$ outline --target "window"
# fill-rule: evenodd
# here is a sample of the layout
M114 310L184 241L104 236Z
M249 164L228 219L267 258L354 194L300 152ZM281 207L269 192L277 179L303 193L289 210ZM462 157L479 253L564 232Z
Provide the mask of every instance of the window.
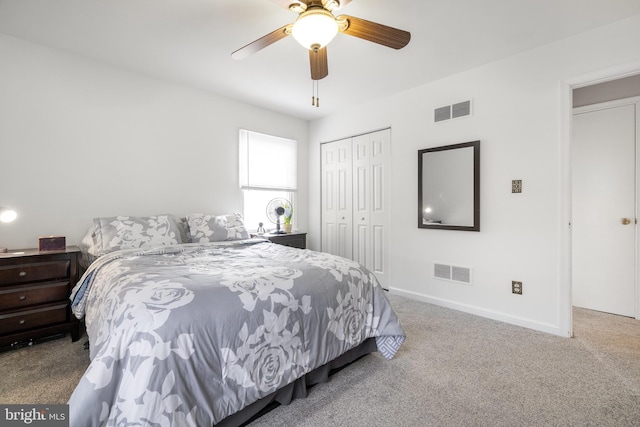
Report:
M239 182L244 195L244 218L247 229L254 231L258 228L258 224L262 222L267 231L275 229L275 225L267 219L266 206L270 200L277 197L283 197L291 202L294 214L291 222L295 223L295 214L296 206L295 195L297 188L297 141L241 129L239 135Z

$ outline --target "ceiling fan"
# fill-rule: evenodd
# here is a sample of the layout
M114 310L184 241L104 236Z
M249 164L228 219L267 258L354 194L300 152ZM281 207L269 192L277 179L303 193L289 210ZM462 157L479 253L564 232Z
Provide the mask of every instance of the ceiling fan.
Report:
M301 45L309 50L311 74L312 80L319 80L325 78L328 74L327 50L326 46L335 36L339 32L373 42L378 44L396 49L401 49L409 43L411 36L409 32L377 23L347 15L334 16L333 11L349 3L352 0L269 0L300 15L295 22L284 26L254 41L232 53L233 59L242 59L290 35L294 37Z

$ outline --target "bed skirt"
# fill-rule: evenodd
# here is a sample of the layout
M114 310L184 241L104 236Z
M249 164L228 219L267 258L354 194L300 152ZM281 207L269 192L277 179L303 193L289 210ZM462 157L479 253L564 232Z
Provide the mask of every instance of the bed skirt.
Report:
M308 389L314 385L326 382L331 374L362 357L377 350L375 338L369 338L357 347L350 350L326 364L310 372L302 377L271 394L237 412L224 419L215 425L217 427L235 427L242 426L281 404L287 405L293 400L307 397Z

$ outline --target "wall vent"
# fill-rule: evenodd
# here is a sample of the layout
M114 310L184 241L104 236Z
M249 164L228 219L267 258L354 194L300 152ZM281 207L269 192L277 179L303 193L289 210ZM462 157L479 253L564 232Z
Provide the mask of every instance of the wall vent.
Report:
M470 100L450 105L437 108L434 111L434 122L438 122L445 121L451 119L467 116L471 114L471 100Z
M445 106L447 107L442 107L434 109L434 122L438 122L451 119L451 106Z
M467 267L463 267L450 265L439 263L434 263L433 276L434 278L457 282L467 284L471 284L471 269Z
M451 266L447 265L434 263L434 277L442 279L451 280Z
M462 267L452 266L452 280L455 281L465 283L471 283L471 276L470 278L471 273L470 269Z
M456 118L466 116L471 114L471 101L469 100L470 101L466 101L455 104L452 105L452 118Z

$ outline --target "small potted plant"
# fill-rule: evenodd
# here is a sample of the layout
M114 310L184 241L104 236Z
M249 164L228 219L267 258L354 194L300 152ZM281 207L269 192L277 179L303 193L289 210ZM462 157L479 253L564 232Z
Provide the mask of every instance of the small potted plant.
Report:
M292 204L288 203L283 206L285 208L285 212L283 216L284 224L284 231L287 233L291 233L292 227L291 221L292 217L293 210L291 205Z

